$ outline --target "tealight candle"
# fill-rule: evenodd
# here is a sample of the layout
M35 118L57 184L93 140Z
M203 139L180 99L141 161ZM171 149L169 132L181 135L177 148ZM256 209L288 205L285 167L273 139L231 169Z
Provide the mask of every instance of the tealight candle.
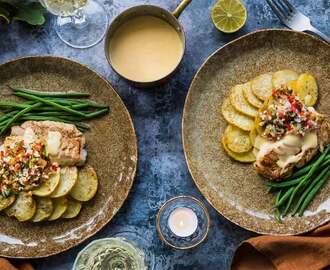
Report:
M198 226L198 219L196 214L192 209L185 207L178 207L171 212L168 219L168 225L171 231L176 235L180 237L187 237L193 234L196 230Z

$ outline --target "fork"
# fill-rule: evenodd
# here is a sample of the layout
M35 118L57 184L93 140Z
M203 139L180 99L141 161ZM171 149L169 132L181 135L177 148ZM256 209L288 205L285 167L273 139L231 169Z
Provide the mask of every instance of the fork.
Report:
M326 35L314 27L313 27L309 18L299 11L288 2L288 0L266 0L269 5L273 11L278 17L281 21L284 24L288 27L294 30L313 33L317 35L324 40L330 43L330 38Z

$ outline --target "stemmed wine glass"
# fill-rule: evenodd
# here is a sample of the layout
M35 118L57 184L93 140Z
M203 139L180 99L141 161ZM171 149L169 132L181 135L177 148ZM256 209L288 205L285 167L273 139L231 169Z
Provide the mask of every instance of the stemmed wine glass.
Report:
M61 40L70 46L76 48L86 48L94 46L102 40L105 35L108 23L108 16L104 7L96 0L39 0L41 3L48 11L57 16L55 27L57 33Z

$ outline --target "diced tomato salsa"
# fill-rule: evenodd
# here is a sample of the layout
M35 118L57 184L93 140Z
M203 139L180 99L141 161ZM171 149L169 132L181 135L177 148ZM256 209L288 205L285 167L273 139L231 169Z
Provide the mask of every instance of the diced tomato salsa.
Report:
M264 128L264 136L272 140L280 140L285 134L291 133L304 136L309 131L317 127L317 114L313 107L308 107L302 103L298 97L293 92L293 91L287 88L282 88L278 89L273 89L270 101L267 107L259 113L260 121L259 125Z
M25 144L23 140L12 144L4 146L3 150L0 151L0 195L7 197L14 193L17 193L23 191L29 191L38 186L44 181L49 178L50 174L54 173L59 166L55 163L51 163L45 150L45 145L40 142Z

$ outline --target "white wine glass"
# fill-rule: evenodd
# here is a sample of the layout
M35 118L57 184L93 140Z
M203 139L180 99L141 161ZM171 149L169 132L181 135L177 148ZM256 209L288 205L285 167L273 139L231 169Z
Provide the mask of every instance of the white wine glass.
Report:
M55 28L60 39L68 45L75 48L89 48L99 43L103 38L106 32L108 23L108 16L104 6L100 4L97 0L39 0L44 7L51 13L57 16L55 23Z

